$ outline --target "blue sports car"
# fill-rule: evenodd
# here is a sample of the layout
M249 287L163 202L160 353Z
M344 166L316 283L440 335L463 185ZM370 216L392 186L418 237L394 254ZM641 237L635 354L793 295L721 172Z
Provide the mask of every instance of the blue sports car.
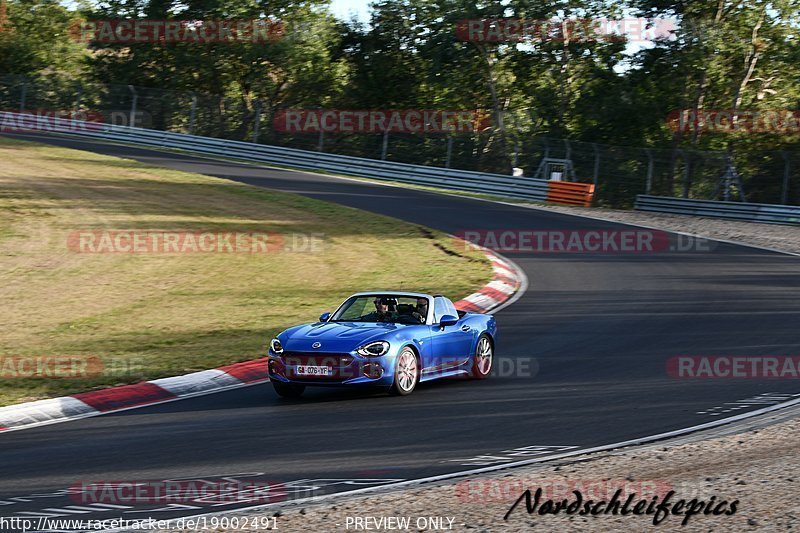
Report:
M324 313L317 322L286 329L270 342L268 362L269 377L277 394L283 397L298 398L308 386L369 386L386 387L392 394L407 395L411 393L419 382L455 376L487 377L491 371L497 333L495 317L486 314L458 311L449 299L440 295L431 296L423 293L381 291L358 293L347 298L334 313Z

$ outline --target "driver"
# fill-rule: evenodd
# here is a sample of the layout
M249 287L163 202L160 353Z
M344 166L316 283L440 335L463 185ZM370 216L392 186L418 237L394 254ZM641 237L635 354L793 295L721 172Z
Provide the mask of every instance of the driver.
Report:
M395 322L398 316L397 309L397 303L396 299L387 297L377 297L374 301L376 311L365 316L363 319L367 321L382 322Z

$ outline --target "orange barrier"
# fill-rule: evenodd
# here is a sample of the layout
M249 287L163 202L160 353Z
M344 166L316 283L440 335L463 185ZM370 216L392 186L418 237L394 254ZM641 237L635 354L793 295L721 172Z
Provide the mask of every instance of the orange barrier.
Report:
M589 207L591 204L595 187L593 184L589 184L572 182L548 181L548 187L547 202Z

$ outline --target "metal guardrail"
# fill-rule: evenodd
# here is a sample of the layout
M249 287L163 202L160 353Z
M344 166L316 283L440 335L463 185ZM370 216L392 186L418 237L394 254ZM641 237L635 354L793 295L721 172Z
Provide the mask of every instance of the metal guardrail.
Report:
M113 141L142 146L184 150L190 152L301 169L326 171L345 175L487 194L504 197L545 202L548 198L548 180L398 163L236 141L217 139L170 132L67 119L52 119L38 123L29 115L11 112L0 112L0 123L5 131L12 131L9 125L35 132L45 132Z
M764 223L800 225L800 207L775 204L760 204L703 200L666 197L643 195L638 195L635 204L635 210L711 217Z

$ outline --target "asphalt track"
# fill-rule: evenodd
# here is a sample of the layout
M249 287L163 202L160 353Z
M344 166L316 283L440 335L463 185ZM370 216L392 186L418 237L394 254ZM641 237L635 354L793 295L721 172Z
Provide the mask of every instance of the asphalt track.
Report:
M501 334L497 356L509 362L533 361L532 371L507 372L484 381L425 384L407 398L310 388L302 401L279 400L268 384L82 420L0 435L0 516L39 516L47 514L73 518L165 518L253 505L245 502L99 507L62 491L83 481L111 481L237 478L286 483L288 498L348 489L400 479L407 480L550 453L569 447L587 448L696 425L724 416L709 409L767 393L772 396L740 404L726 415L756 410L773 399L800 394L799 382L792 379L674 379L667 375L666 360L677 355L800 355L800 258L732 244L719 243L710 251L619 254L508 254L530 278L527 292L514 304L496 314ZM294 193L388 215L453 233L469 229L620 230L625 226L544 211L351 180L81 140L39 136L32 139Z

